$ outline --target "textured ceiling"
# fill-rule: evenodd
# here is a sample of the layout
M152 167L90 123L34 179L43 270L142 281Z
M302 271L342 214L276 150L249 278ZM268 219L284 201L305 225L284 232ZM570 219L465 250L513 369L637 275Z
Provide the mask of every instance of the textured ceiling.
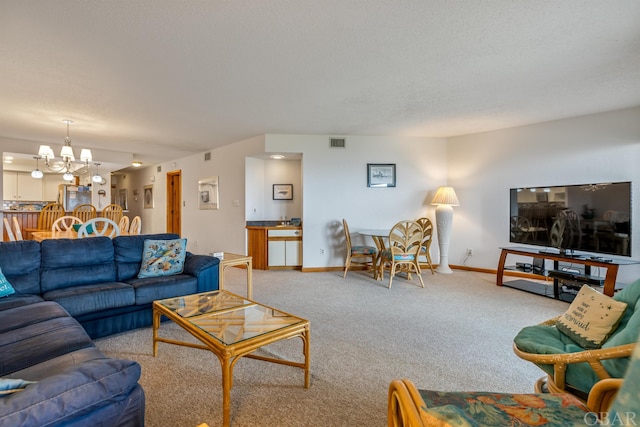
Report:
M64 118L75 120L71 135L76 145L131 153L149 163L164 161L266 133L443 136L459 135L640 105L640 1L452 0L133 0L127 1L1 0L0 9L0 137L61 144L64 137Z

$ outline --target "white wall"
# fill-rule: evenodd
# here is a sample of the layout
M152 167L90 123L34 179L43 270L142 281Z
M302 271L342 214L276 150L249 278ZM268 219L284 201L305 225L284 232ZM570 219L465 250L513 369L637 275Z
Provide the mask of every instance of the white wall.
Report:
M247 190L246 194L247 206L247 220L279 220L285 217L289 219L293 217L302 218L302 203L304 191L301 185L301 160L271 160L247 159ZM273 184L293 184L293 200L273 200Z
M302 185L304 189L303 210L303 268L310 269L344 265L345 250L341 219L347 219L352 234L363 228L390 228L401 219L416 218L425 215L435 221L433 207L429 203L436 189L446 182L446 139L431 138L346 136L346 148L329 148L329 135L267 135L265 146L267 152L289 152L302 153ZM367 163L396 163L396 188L367 188ZM354 244L373 242L355 238Z
M180 170L182 175L182 196L184 205L182 209L182 236L188 239L187 249L192 252L206 254L218 251L246 253L245 211L245 158L264 151L264 136L258 136L210 151L212 160L204 161L204 153L200 153L173 161L148 167L131 174L132 189L138 189L140 196L130 204L131 215L140 215L142 220L142 233L158 233L166 231L166 176L168 172ZM198 181L209 176L219 176L219 210L198 210ZM154 192L154 209L143 209L142 196L143 186L153 184ZM157 171L157 166L161 166L161 172Z
M465 264L469 266L496 269L500 247L509 245L509 188L621 181L632 181L632 190L635 195L640 187L640 169L637 165L640 158L640 108L630 109L452 138L448 139L448 183L455 188L461 205L455 208L452 238L450 246L450 264L462 264L466 248L473 248L474 254ZM639 278L640 268L621 267L618 281L627 282ZM632 202L632 224L640 224L640 201L636 197ZM640 232L633 235L632 253L634 259L640 259Z

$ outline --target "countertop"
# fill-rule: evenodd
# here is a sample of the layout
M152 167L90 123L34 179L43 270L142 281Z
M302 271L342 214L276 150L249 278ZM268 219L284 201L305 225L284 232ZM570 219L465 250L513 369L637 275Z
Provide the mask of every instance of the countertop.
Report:
M273 220L265 220L261 221L246 221L246 228L267 228L288 229L301 229L301 225L281 225L281 221Z

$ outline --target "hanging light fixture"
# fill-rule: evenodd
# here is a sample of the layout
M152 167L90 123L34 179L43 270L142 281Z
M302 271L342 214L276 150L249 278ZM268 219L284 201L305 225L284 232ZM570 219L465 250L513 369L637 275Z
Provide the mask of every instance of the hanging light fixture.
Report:
M102 183L103 179L99 174L99 167L100 163L95 163L96 167L96 172L92 177L92 181L95 183Z
M69 133L69 125L74 123L72 120L66 119L62 121L66 124L66 135L63 146L60 152L60 156L61 160L56 161L54 153L51 147L47 145L40 145L38 153L39 158L43 158L45 162L45 166L51 171L59 173L64 173L63 178L68 181L73 180L73 174L86 174L89 170L89 163L92 162L92 154L90 149L82 149L80 155L81 166L74 164L75 160L75 156L71 144L71 139Z
M36 169L31 172L31 176L36 179L42 179L43 177L43 172L39 170L39 164L40 156L34 156L34 159L36 159Z

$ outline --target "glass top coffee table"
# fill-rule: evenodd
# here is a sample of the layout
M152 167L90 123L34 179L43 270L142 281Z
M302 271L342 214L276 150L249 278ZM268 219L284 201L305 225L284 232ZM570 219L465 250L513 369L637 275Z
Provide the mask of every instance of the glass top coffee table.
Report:
M304 370L304 386L308 389L310 381L310 326L309 321L261 304L224 290L209 292L155 301L153 305L153 356L157 356L159 342L210 350L219 358L222 369L223 406L223 426L230 425L230 391L232 387L233 366L241 357L245 357L297 367ZM277 359L251 354L260 347L291 337L300 337L303 342L304 362ZM159 337L160 317L165 316L198 339L202 345Z

